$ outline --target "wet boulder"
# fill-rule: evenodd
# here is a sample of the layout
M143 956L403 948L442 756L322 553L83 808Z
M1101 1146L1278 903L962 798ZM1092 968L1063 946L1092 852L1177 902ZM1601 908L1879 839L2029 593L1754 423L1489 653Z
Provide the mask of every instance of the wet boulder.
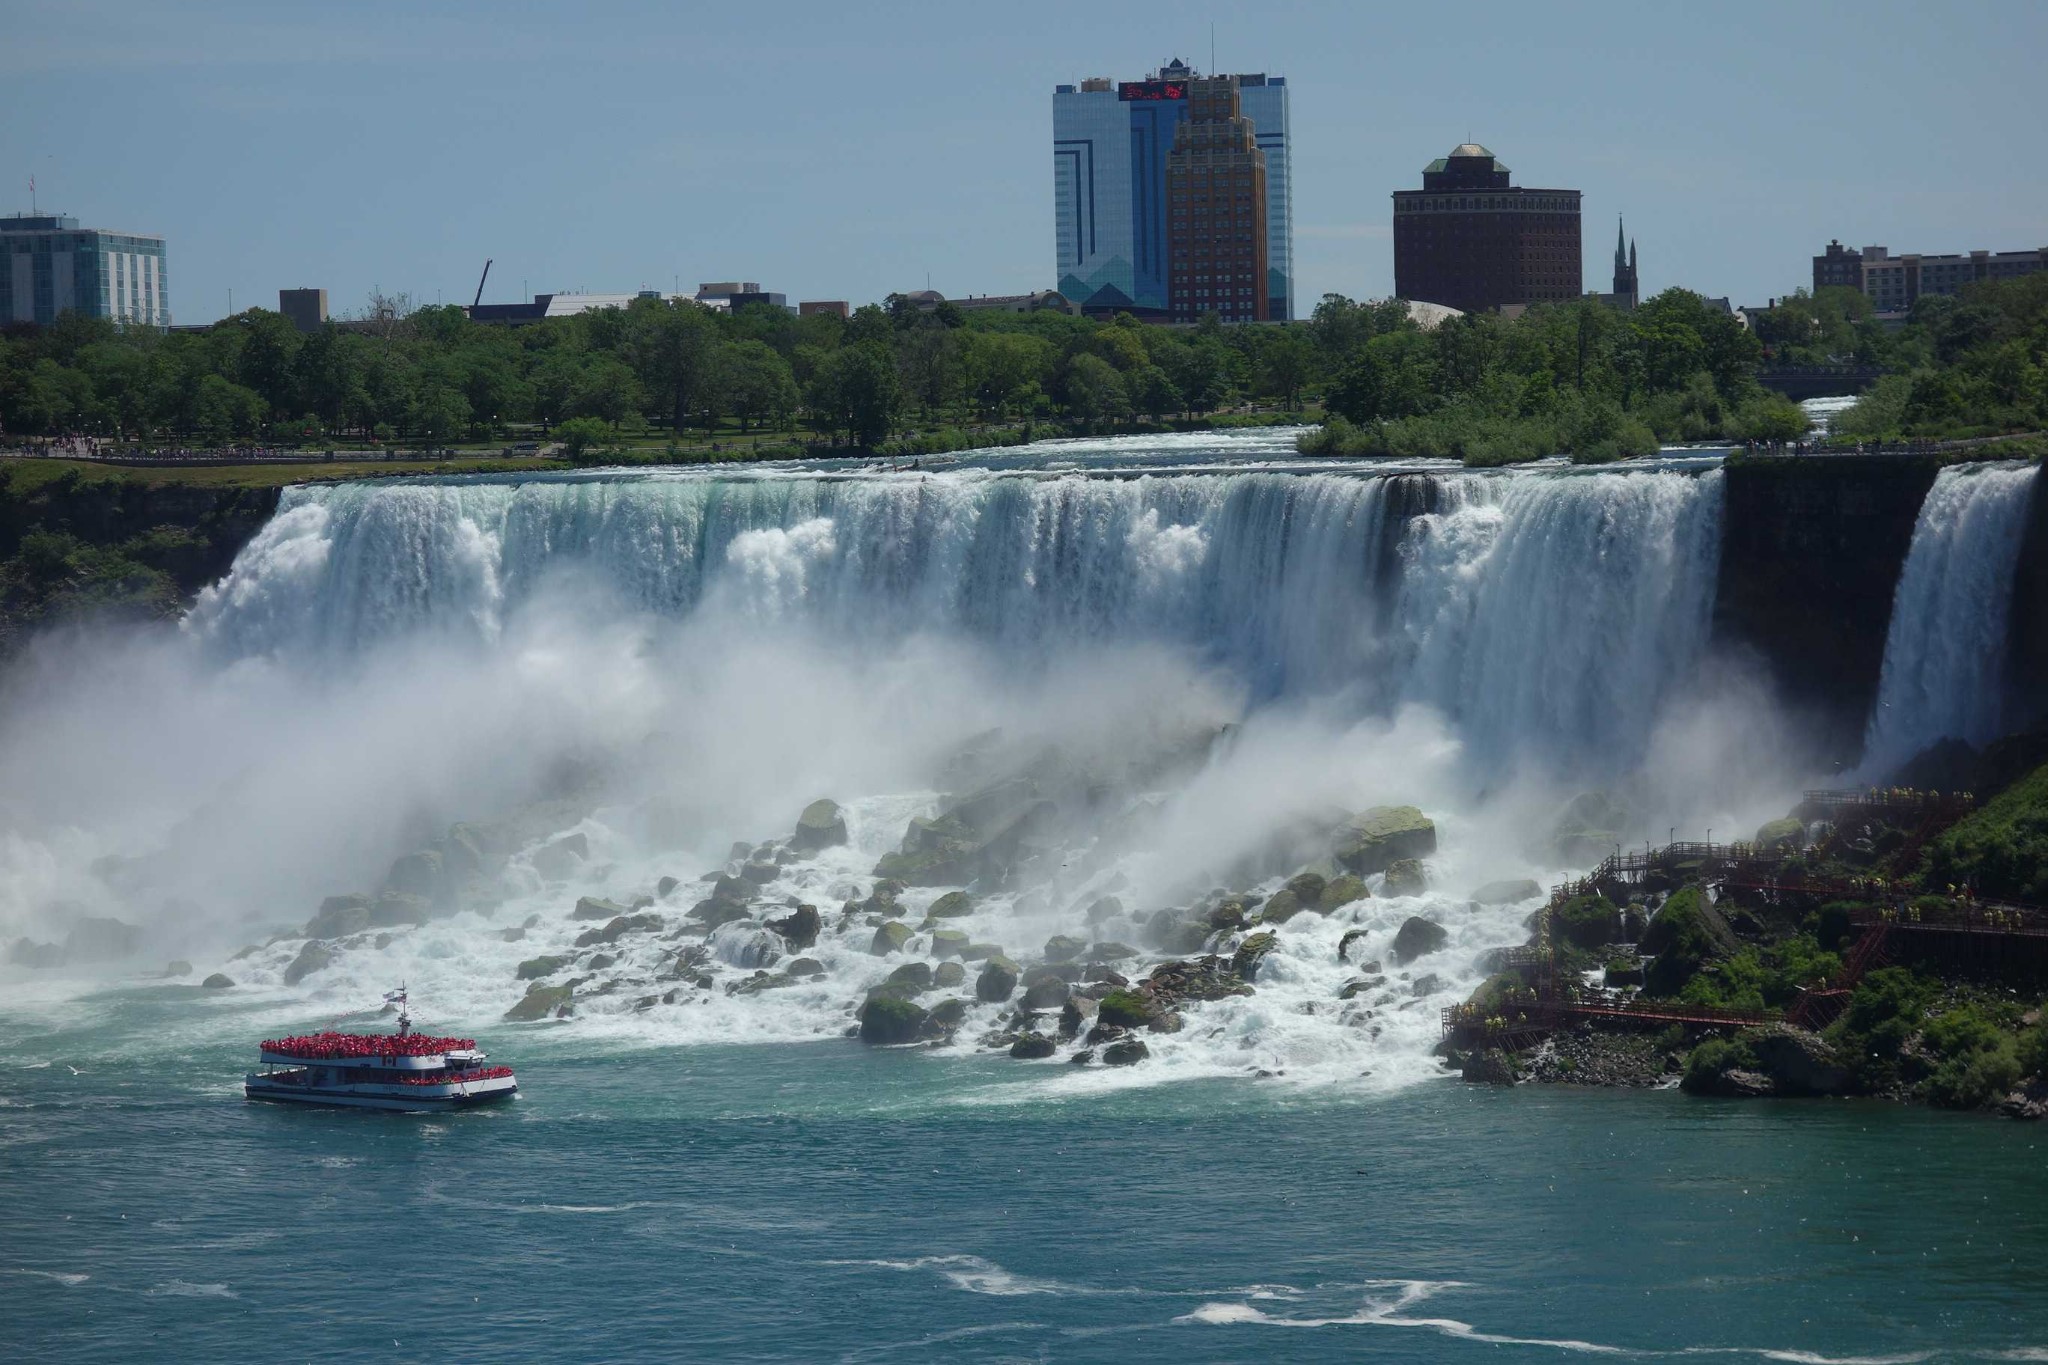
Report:
M319 939L343 937L370 929L370 897L359 894L346 894L325 897L316 914L305 926L306 937Z
M1424 867L1419 860L1407 858L1396 860L1388 866L1383 884L1383 894L1390 897L1411 897L1423 895L1429 889Z
M1395 861L1428 857L1437 851L1435 823L1414 806L1385 806L1372 808L1349 818L1337 829L1332 853L1347 871L1361 877L1384 871Z
M1328 880L1316 904L1325 914L1352 903L1370 898L1370 892L1363 880L1358 876L1347 873Z
M541 877L550 881L565 881L576 875L589 858L588 839L579 831L554 840L534 852L530 857L531 864Z
M1043 952L1044 959L1049 962L1064 962L1074 960L1087 948L1086 941L1067 935L1053 935L1046 943Z
M1412 915L1405 921L1397 932L1391 947L1391 956L1396 965L1403 965L1441 949L1448 939L1448 932L1433 921Z
M1277 935L1270 930L1247 937L1231 958L1230 969L1234 974L1247 981L1255 980L1263 960L1277 945Z
M1092 927L1122 914L1124 909L1122 901L1117 896L1103 896L1094 901L1088 908L1084 917L1087 924Z
M505 1022L533 1022L565 1011L573 1002L574 988L569 985L552 986L537 982L529 986L525 996L503 1015Z
M443 898L447 883L444 854L434 849L423 849L402 856L394 861L385 878L384 889L419 896L431 902Z
M1285 923L1303 910L1303 901L1292 891L1284 888L1267 900L1260 914L1261 924L1276 925Z
M822 963L815 959L807 957L792 960L785 969L790 977L800 980L818 978L826 975L826 969Z
M1103 996L1097 1004L1096 1015L1102 1023L1127 1029L1149 1026L1160 1017L1161 1011L1156 1000L1144 992L1127 989L1117 989Z
M1463 1079L1472 1083L1510 1086L1516 1084L1519 1078L1518 1068L1512 1055L1498 1048L1485 1048L1469 1053L1464 1060L1461 1073Z
M1071 1039L1076 1036L1095 1019L1099 1003L1095 998L1071 994L1060 1008L1059 1032L1062 1037Z
M233 988L236 984L232 979L223 973L216 972L208 976L201 984L203 989L214 990Z
M925 1041L939 1042L948 1040L966 1020L970 1006L966 1000L955 997L940 1001L928 1011L923 1025L920 1030L920 1038Z
M657 898L665 899L677 889L681 884L679 879L671 875L664 875L655 883L655 893Z
M933 968L932 981L935 989L953 989L964 985L966 973L964 967L959 961L943 961Z
M1090 944L1083 955L1083 960L1089 964L1101 964L1119 962L1138 956L1136 948L1115 941L1104 941Z
M575 946L579 948L614 944L626 934L651 931L662 927L663 921L659 915L649 914L616 916L604 926L587 930L575 940Z
M321 942L309 941L301 949L299 953L283 974L283 983L287 986L295 986L306 977L329 966L334 959L334 953Z
M789 842L790 849L797 853L807 855L848 843L848 833L842 809L830 799L819 799L809 804L801 813L795 830Z
M1329 883L1325 877L1313 871L1305 871L1289 879L1282 889L1294 897L1299 906L1305 908L1317 907ZM1271 904L1269 900L1267 912L1270 919Z
M869 996L859 1011L859 1037L864 1043L877 1046L903 1045L917 1041L928 1017L926 1010L902 996L886 993L876 993Z
M974 942L967 945L961 952L961 960L968 962L984 961L992 957L1004 955L1002 946L998 944Z
M1017 988L1020 972L1018 964L997 952L987 958L976 982L976 998L987 1003L998 1003L1008 1000Z
M1025 987L1022 1004L1027 1011L1049 1010L1060 1007L1068 1000L1071 988L1068 983L1056 976L1039 976Z
M791 950L799 950L811 947L815 944L822 928L822 921L816 906L805 903L796 906L789 916L767 920L766 927L780 936Z
M923 961L913 961L904 964L893 970L884 983L885 987L912 994L920 994L931 989L933 985L933 972L930 964Z
M604 922L629 912L629 907L605 898L585 896L577 901L571 916L571 920Z
M1141 1039L1125 1037L1110 1043L1101 1051L1101 1060L1107 1066L1130 1066L1149 1058L1149 1047Z
M975 908L972 898L964 891L955 890L938 897L926 911L928 918L939 919L964 917L972 914Z
M1010 1046L1009 1055L1014 1059L1033 1060L1053 1057L1056 1051L1056 1044L1053 1038L1034 1032L1027 1031L1016 1038Z
M1339 941L1339 962L1349 962L1352 947L1363 944L1371 937L1368 930L1360 928L1346 931Z
M877 928L870 943L869 952L875 956L884 956L901 951L913 936L913 931L909 925L899 920L889 920Z
M957 959L962 957L969 944L968 934L957 930L937 929L930 934L930 953L936 959Z
M516 972L516 979L524 981L534 981L550 976L568 966L573 959L567 956L551 955L543 955L520 962Z

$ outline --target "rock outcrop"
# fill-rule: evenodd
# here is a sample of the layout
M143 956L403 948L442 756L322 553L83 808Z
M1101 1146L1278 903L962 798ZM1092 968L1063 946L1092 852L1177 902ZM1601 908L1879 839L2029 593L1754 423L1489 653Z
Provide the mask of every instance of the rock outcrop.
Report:
M1334 839L1333 854L1347 871L1362 877L1382 872L1397 860L1427 857L1438 849L1434 823L1413 806L1375 807L1348 818L1339 828Z
M1389 953L1396 965L1403 965L1443 948L1448 938L1448 932L1434 922L1418 916L1410 916L1397 931Z
M820 799L809 804L800 815L796 828L789 842L789 849L799 854L808 855L849 842L843 810L830 799Z

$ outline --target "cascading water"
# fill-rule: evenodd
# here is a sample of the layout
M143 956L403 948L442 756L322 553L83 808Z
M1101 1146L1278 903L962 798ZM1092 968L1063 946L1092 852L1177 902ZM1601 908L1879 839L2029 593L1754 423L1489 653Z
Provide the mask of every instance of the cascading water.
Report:
M1021 476L977 471L941 475L563 478L507 483L362 484L297 489L223 582L203 595L188 627L229 655L347 655L411 630L490 638L551 573L592 573L628 608L681 617L721 594L746 619L806 621L849 638L895 640L920 631L966 637L1022 662L1057 647L1140 640L1177 644L1238 675L1262 698L1353 689L1374 703L1421 702L1443 710L1489 763L1531 747L1559 762L1598 753L1623 766L1636 756L1669 687L1701 654L1711 608L1721 505L1719 472L1402 476L1279 473ZM1416 483L1436 511L1405 519L1389 491Z
M1862 776L1883 782L1897 767L1938 740L1951 737L1980 745L2000 734L2004 666L2013 588L2029 503L2039 471L2034 466L1955 466L1942 470L1924 500L1895 593L1878 696L1867 731Z

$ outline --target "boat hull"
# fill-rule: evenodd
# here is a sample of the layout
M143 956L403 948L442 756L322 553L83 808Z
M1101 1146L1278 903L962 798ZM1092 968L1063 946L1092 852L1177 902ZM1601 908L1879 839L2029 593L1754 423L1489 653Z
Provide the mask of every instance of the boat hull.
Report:
M397 1112L425 1112L466 1108L508 1099L517 1093L517 1084L509 1078L499 1081L476 1083L450 1093L421 1095L393 1093L383 1088L374 1090L352 1087L321 1087L268 1084L253 1076L245 1081L245 1097L251 1100Z

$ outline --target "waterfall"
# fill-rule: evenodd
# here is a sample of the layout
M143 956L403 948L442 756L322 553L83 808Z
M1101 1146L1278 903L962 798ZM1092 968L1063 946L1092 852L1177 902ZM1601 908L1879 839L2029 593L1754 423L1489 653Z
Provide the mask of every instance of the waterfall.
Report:
M1879 782L1930 744L1948 737L1981 744L2001 734L2003 672L2014 581L2036 469L2031 466L1963 466L1942 469L1924 500L1895 593L1877 701L1867 729L1862 774Z
M594 579L623 609L679 619L715 607L743 623L801 622L862 648L927 631L966 639L1025 668L1052 650L1136 641L1167 644L1238 677L1255 699L1345 693L1380 711L1411 701L1441 709L1476 754L1499 760L1526 748L1557 762L1592 752L1625 761L1639 753L1661 701L1704 649L1718 554L1722 475L1666 471L1389 475L1355 472L1000 472L980 470L840 477L783 471L364 483L292 489L277 515L191 613L187 630L227 657L278 655L337 660L410 632L471 637L485 647L555 573Z

